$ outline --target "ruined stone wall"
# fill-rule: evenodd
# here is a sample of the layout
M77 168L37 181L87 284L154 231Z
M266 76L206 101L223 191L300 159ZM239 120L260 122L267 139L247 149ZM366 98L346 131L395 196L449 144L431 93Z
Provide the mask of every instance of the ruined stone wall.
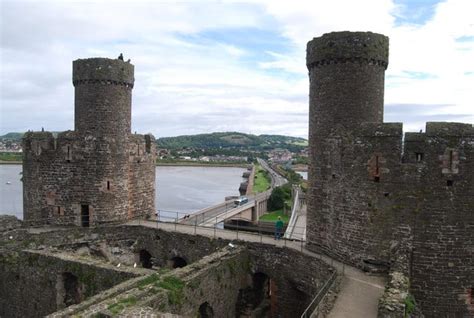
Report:
M346 40L347 34L342 32L341 39L355 48L348 51L347 62L328 62L328 54L337 43L331 44L330 40L338 34L315 39L308 44L308 67L310 71L310 154L308 204L308 249L321 251L337 259L371 271L385 271L393 265L392 248L397 241L410 239L414 250L410 258L411 290L427 317L435 317L453 314L462 315L472 314L471 291L470 287L473 283L473 230L474 166L473 145L474 132L472 125L449 123L427 123L426 133L407 134L403 144L402 125L397 123L377 123L380 103L378 92L383 89L383 73L381 69L387 66L378 59L379 49L373 50L370 43L365 44L359 33L355 33L352 40ZM370 106L349 102L351 94L346 88L352 89L356 100L365 100ZM372 77L362 72L354 72L353 67L362 67L367 71L372 68L377 75ZM353 83L346 83L338 73L351 72ZM348 124L348 114L352 114L353 122ZM362 57L375 54L375 59ZM360 91L356 86L363 83ZM374 38L369 32L366 37Z
M157 274L157 279L146 278L152 286L146 287L135 280L115 286L120 280L113 280L114 288L91 297L77 306L73 305L60 312L59 316L103 312L110 315L111 305L125 303L121 299L135 299L137 303L128 305L132 313L139 313L146 309L152 313L165 312L194 316L201 305L207 302L217 317L235 317L235 312L243 310L256 311L271 307L272 317L287 316L302 312L332 273L331 267L319 260L289 249L262 244L234 241L233 246L229 246L229 241L138 226L116 226L110 227L57 229L46 232L30 233L24 228L9 231L6 235L0 236L0 266L2 270L0 284L15 290L2 289L1 293L10 293L14 299L3 316L13 316L9 313L24 313L26 317L35 305L27 305L23 311L15 307L28 301L29 293L23 290L32 282L40 286L46 286L43 295L34 287L30 292L35 294L30 302L39 307L44 303L50 314L61 297L61 284L57 285L59 273L69 272L88 283L92 275L88 270L93 268L96 273L93 281L80 290L88 295L94 295L98 289L90 292L91 285L110 286L107 282L97 282L110 274L102 274L102 270L132 273L136 275ZM153 266L150 270L142 268L139 255L144 250L150 253ZM269 279L260 290L255 286L254 277L263 274ZM175 257L185 259L187 266L175 269L172 262ZM167 287L164 277L169 274L179 279L183 284L175 280L173 286ZM16 275L23 275L21 280L15 280ZM260 296L254 305L255 296ZM24 247L29 251L20 252Z
M112 265L100 265L76 259L70 259L38 251L23 251L18 253L0 254L0 298L0 317L41 317L65 307L67 302L81 301L110 288L120 282L138 276L138 274L116 268ZM65 277L70 274L77 278L77 285L72 286L72 290L66 291Z
M41 220L40 223L61 223L87 226L110 222L122 221L135 217L151 217L154 213L154 174L155 150L154 139L151 135L130 137L131 106L131 93L134 81L132 64L117 60L98 58L73 61L73 83L75 87L75 131L62 132L56 139L48 132L28 132L23 139L24 159L23 167L24 201L24 216L25 221ZM133 147L142 146L142 153L138 153Z
M248 251L250 255L250 269L251 273L262 273L268 276L270 280L271 296L271 317L295 317L300 316L332 274L334 269L329 266L320 260L287 248L283 248L254 243L248 245Z
M156 155L156 149L155 138L151 135L135 135L130 135L129 149L130 147L129 166L129 207L128 218L150 218L154 216L155 208L155 177Z

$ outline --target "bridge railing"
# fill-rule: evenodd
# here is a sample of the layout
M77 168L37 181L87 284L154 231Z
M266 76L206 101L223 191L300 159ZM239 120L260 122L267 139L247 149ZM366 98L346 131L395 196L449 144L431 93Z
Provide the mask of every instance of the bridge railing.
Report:
M301 248L302 250L305 243L304 236L307 227L302 227L294 226L293 231L293 237L298 237L298 239L286 238L284 237L284 233L276 233L276 228L266 226L262 226L248 222L243 223L242 220L236 222L228 226L224 226L224 222L219 222L226 216L213 217L215 219L206 223L213 225L203 225L198 222L198 219L191 223L184 223L181 221L187 214L190 218L192 214L184 212L160 210L157 212L156 227L159 228L161 224L168 227L171 223L175 228L178 226L185 226L192 229L194 233L200 232L201 233L208 231L212 235L216 236L216 231L225 229L228 230L227 235L232 232L235 233L235 239L239 239L239 235L251 235L256 237L258 241L263 241L264 237L269 237L280 240L285 245L291 241L297 241L301 243ZM231 213L231 209L228 213Z
M295 195L293 199L293 204L291 212L291 216L289 222L288 227L285 233L285 238L289 238L292 237L293 232L295 225L296 227L297 216L298 210L300 206L299 201L299 189L295 189Z

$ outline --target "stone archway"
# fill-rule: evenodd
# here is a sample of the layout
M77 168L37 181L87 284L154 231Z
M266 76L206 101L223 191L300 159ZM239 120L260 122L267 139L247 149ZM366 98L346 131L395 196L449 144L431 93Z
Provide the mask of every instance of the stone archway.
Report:
M82 301L81 286L77 276L69 272L64 272L61 276L61 282L60 287L58 291L58 296L63 306L67 307L74 304L78 304Z
M143 249L139 251L139 261L143 268L148 268L148 269L152 268L153 264L152 259L151 261L152 256L147 250Z
M214 313L213 309L208 302L205 302L200 305L198 313L198 318L212 318L214 317Z
M239 290L239 294L236 307L237 316L250 317L264 317L271 316L271 295L272 281L270 277L264 273L260 272L252 274L251 281L251 285L244 289Z
M177 256L176 256L172 258L169 263L171 268L181 268L187 266L187 262L184 258Z

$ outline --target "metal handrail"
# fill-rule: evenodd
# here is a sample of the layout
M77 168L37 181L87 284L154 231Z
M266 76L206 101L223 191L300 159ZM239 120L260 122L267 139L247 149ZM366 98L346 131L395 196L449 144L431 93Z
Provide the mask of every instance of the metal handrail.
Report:
M326 281L325 285L321 288L317 295L314 297L312 301L305 310L301 316L301 318L306 318L311 317L312 313L317 310L319 310L319 306L321 302L324 298L329 290L332 286L337 276L337 271L334 271L330 278Z
M284 235L285 238L289 238L293 234L293 230L296 224L297 216L297 207L299 203L299 191L300 190L296 189L296 194L294 200L290 218L289 222L288 227Z

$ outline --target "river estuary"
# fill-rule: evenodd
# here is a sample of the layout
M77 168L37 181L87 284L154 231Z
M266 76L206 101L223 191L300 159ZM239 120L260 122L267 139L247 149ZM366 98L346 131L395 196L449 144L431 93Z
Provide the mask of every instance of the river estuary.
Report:
M156 192L155 196L156 202L156 208L161 211L167 211L191 213L212 205L223 201L226 196L237 195L239 186L242 181L242 174L246 169L231 167L198 167L176 166L160 166L156 168ZM22 165L0 165L0 214L5 214L14 215L21 219L23 211L21 173L22 169Z

